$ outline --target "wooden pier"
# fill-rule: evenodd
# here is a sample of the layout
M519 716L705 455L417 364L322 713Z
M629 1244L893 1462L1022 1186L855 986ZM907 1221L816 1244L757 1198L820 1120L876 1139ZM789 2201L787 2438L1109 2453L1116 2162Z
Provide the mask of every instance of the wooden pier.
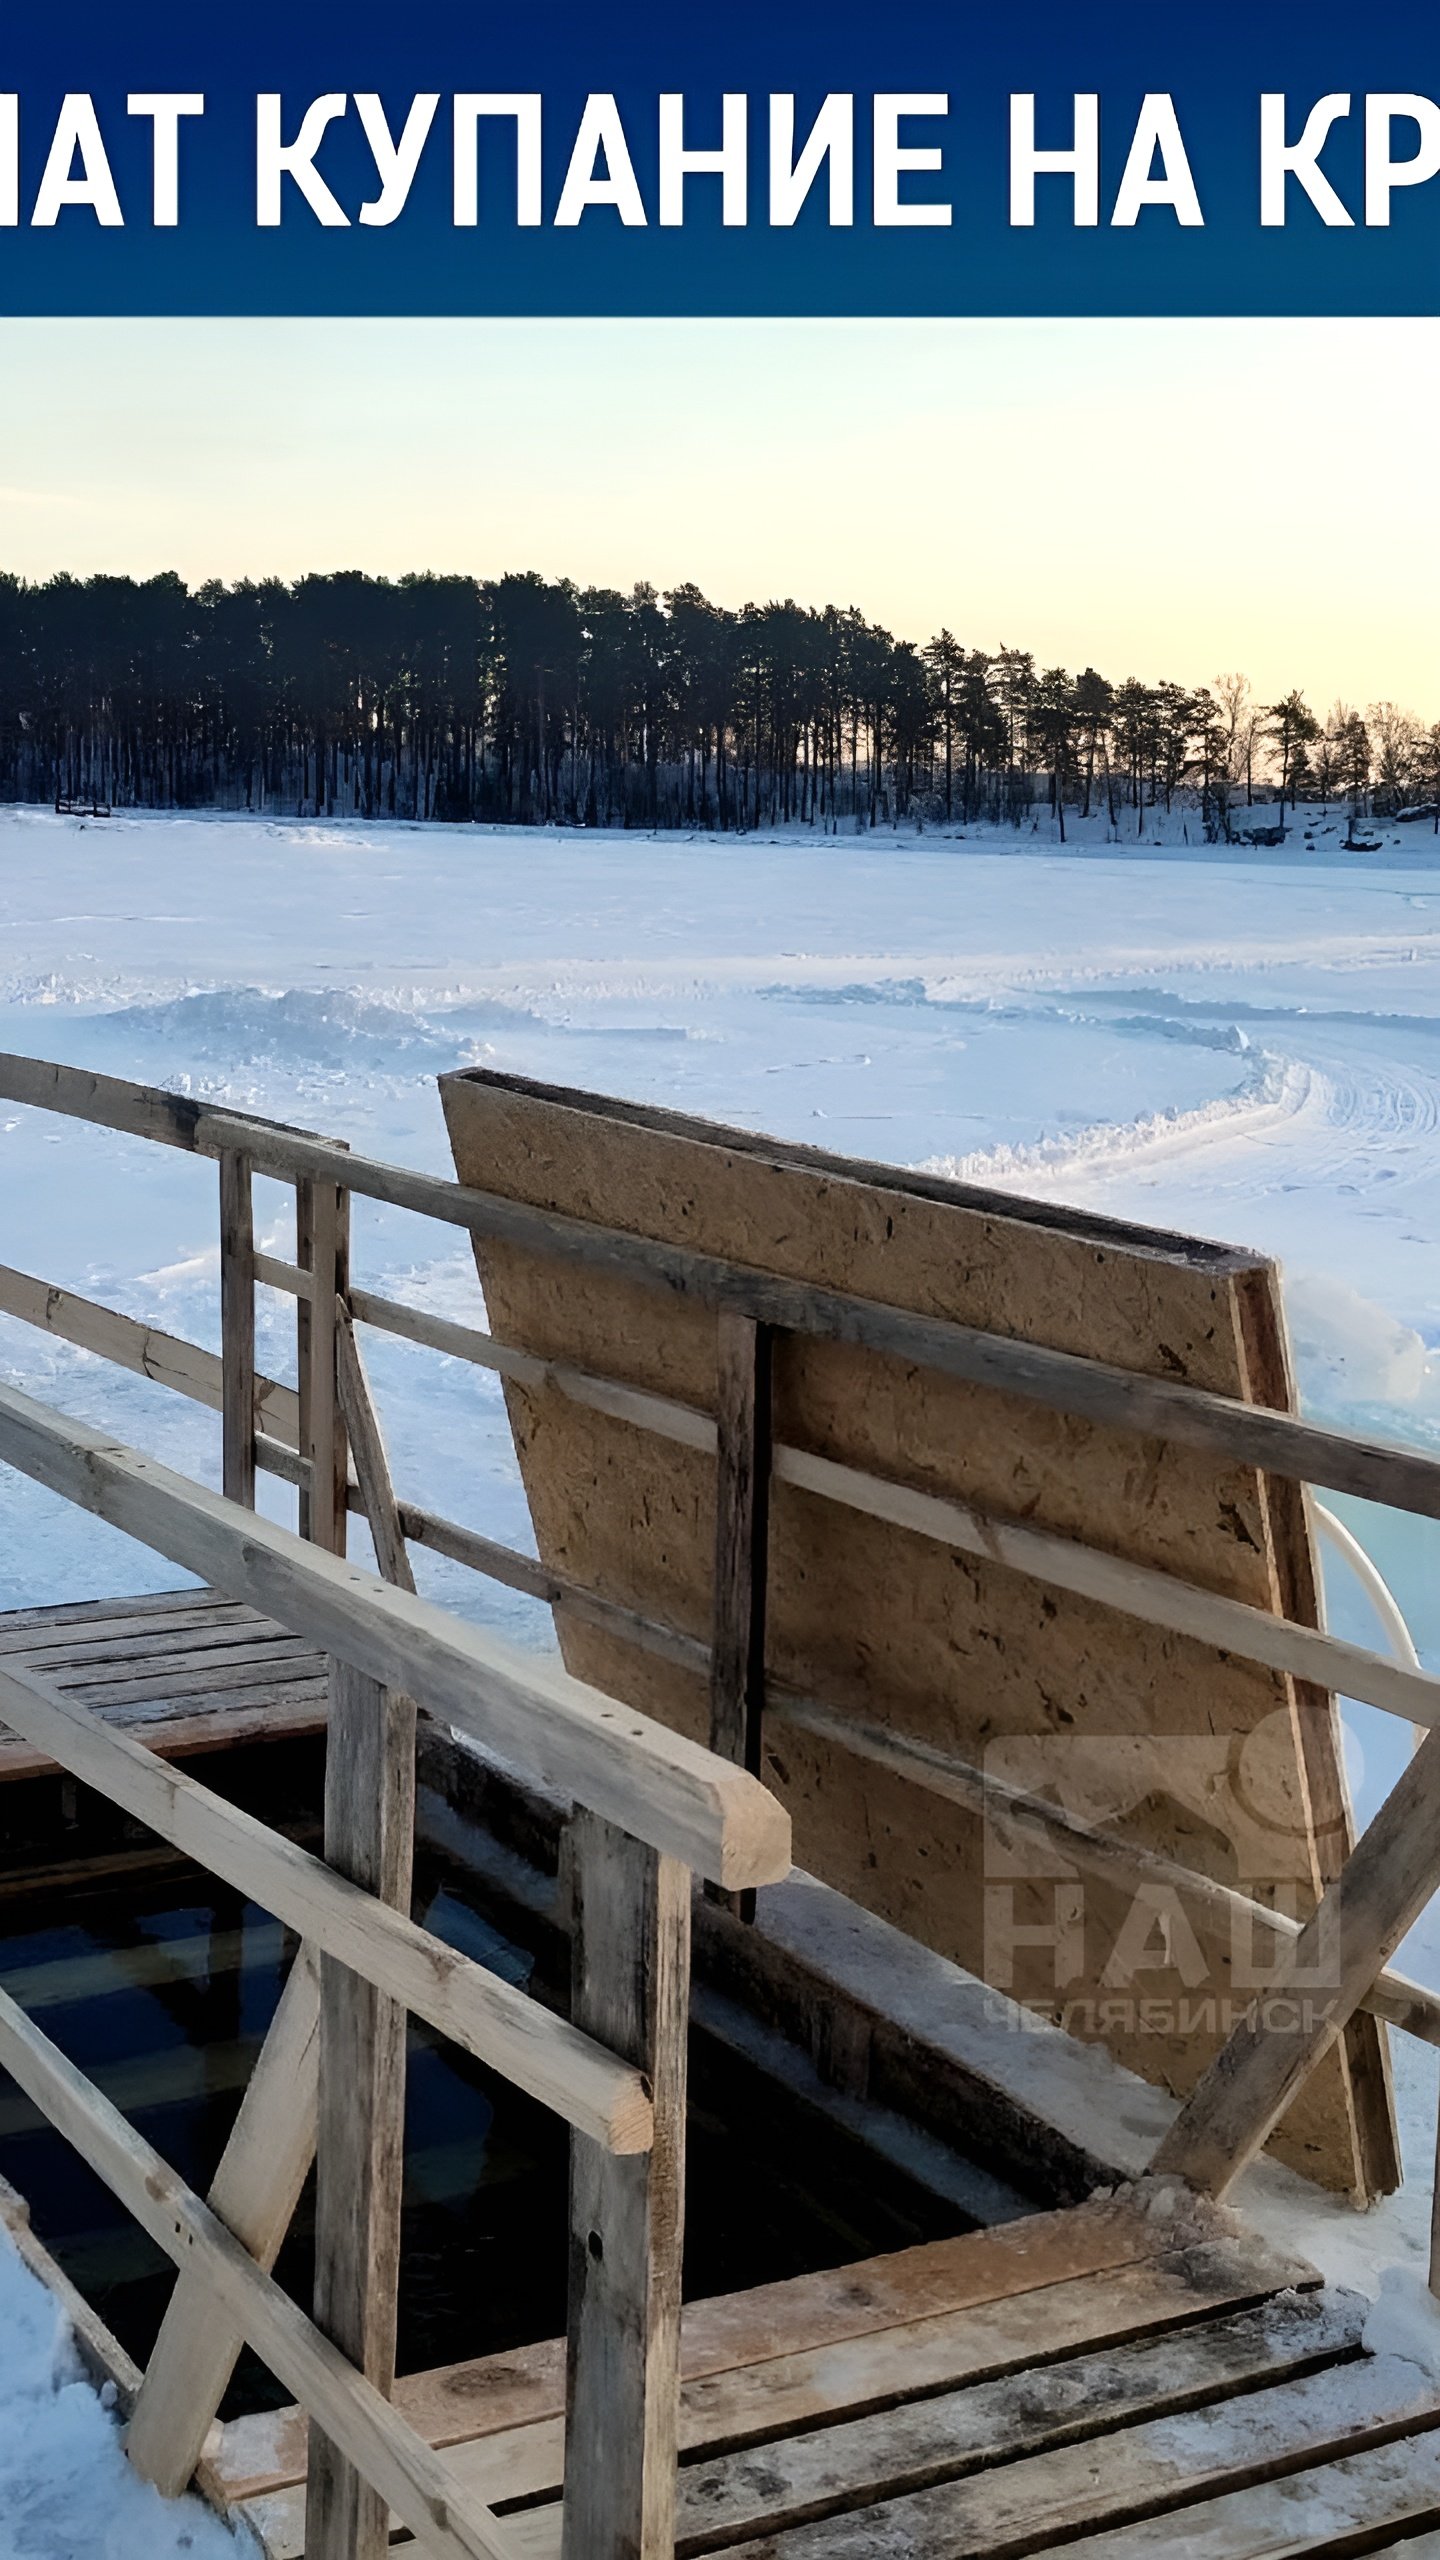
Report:
M1062 2550L1093 2560L1264 2560L1396 2550L1440 2528L1440 2389L1416 2365L1365 2351L1365 2305L1264 2240L1221 2202L1357 2018L1383 2059L1383 2023L1440 2044L1440 2002L1389 1962L1440 1876L1440 1681L1195 1582L803 1452L770 1428L768 1359L787 1329L984 1380L988 1392L1440 1517L1440 1462L1308 1426L1288 1413L568 1220L151 1090L16 1059L0 1062L0 1094L219 1160L224 1338L215 1354L0 1266L0 1310L169 1385L221 1415L224 1493L215 1493L8 1387L0 1388L0 1461L120 1529L195 1579L186 1590L0 1618L0 1781L64 1772L293 1931L301 1946L208 2196L196 2193L11 1996L0 1991L0 2063L175 2264L176 2285L143 2374L83 2320L83 2352L116 2382L135 2468L169 2493L194 2480L277 2560L374 2560L406 2542L450 2560L1010 2560ZM1342 1956L1325 2001L1256 2002L1168 2118L1152 2174L1132 2186L853 2265L680 2305L691 1937L753 1942L750 1982L802 2010L810 1989L765 1940L765 1893L790 1871L789 1819L758 1774L762 1725L825 1733L866 1769L894 1757L947 1802L973 1802L978 1770L766 1681L767 1486L775 1481L922 1536L1307 1683L1366 1698L1428 1731L1387 1805L1305 1917L1288 1916L1011 1785L1001 1812L1088 1866L1175 1894L1208 1930L1245 1920L1285 1981L1300 1980L1337 1922ZM698 1451L716 1469L714 1620L703 1637L407 1502L392 1485L358 1344L372 1324ZM397 2378L395 2320L407 2012L522 2089L570 2130L566 2337ZM682 1296L716 1320L720 1390L713 1412L423 1314L354 1284L347 1231L352 1191ZM417 1726L458 1738L550 1805L558 1830L572 1989L567 2016L456 1951L409 1917ZM409 1564L415 1544L458 1558L708 1682L711 1747L422 1600ZM320 1855L206 1783L228 1742L311 1735L328 1730ZM317 2170L315 2301L305 2311L271 2272L313 2160ZM294 2397L288 2411L216 2424L235 2357L247 2341ZM255 1372L255 1288L294 1299L297 1386ZM296 1260L256 1250L249 1201L256 1171L296 1185ZM859 2090L885 2041L854 2008L825 2031ZM255 1513L257 1469L297 1487L296 1530ZM349 1514L367 1518L381 1574L346 1559ZM1022 2154L1033 2130L1013 2089L996 2140ZM1064 2179L1085 2183L1078 2128Z

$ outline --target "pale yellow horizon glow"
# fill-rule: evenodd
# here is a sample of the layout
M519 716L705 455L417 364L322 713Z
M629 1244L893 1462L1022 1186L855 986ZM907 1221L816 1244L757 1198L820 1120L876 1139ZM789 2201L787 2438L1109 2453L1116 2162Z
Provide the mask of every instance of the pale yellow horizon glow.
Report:
M1440 401L1440 323L1313 321L956 322L0 321L0 567L28 577L176 568L191 581L332 569L536 570L594 585L695 582L725 605L776 596L856 606L900 635L922 641L943 623L970 646L1024 645L1042 662L1196 683L1242 668L1265 700L1298 684L1316 708L1386 699L1440 718L1440 477L1433 460Z

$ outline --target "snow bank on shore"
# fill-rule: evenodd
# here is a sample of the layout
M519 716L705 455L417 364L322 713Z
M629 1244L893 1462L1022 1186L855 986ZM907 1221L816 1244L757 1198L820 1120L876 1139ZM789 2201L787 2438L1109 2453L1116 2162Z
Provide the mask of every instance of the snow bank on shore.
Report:
M19 2255L9 2234L0 2228L0 2560L241 2560L241 2546L211 2511L193 2497L167 2502L132 2472L124 2459L116 2417L83 2373L64 2311Z

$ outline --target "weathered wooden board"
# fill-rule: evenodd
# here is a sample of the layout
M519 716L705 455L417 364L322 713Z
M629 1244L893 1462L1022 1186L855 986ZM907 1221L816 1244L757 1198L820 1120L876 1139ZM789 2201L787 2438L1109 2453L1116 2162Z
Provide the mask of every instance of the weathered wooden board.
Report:
M647 2153L621 2164L578 2136L571 2145L565 2476L574 2484L564 2520L564 2560L674 2560L692 1887L689 1873L588 1813L576 1812L565 1844L570 1878L572 2019L643 2071L654 2102L654 2139Z
M323 1731L326 1718L325 1658L316 1647L294 1637L258 1611L203 1587L188 1590L0 1613L0 1664L41 1672L61 1691L79 1698L113 1728L140 1730L148 1745L167 1758L180 1759L262 1738L279 1739ZM52 1770L54 1762L0 1724L0 1785Z
M1302 2087L1399 1944L1425 1910L1440 1880L1440 1733L1430 1732L1410 1761L1294 1947L1294 1979L1301 1985L1323 1977L1328 1994L1309 2017L1303 1999L1284 2003L1279 2018L1268 2018L1264 2007L1247 2014L1180 2112L1155 2157L1157 2167L1181 2177L1206 2194L1224 2195L1259 2151L1297 2088Z
M50 1658L55 1653L133 1633L140 1640L163 1643L169 1631L228 1625L251 1629L266 1623L258 1612L198 1585L170 1591L19 1609L0 1614L0 1655L17 1652Z
M1347 2371L1343 2391L1329 2371L1238 2396L1186 2415L1159 2418L1107 2435L1102 2446L1086 2443L1008 2462L945 2486L864 2506L845 2515L728 2544L697 2537L688 2547L751 2560L999 2560L1068 2539L1081 2528L1171 2507L1172 2546L1188 2550L1189 2511L1211 2494L1265 2479L1318 2453L1357 2451L1411 2426L1430 2427L1440 2415L1433 2386L1415 2367L1394 2359L1365 2360ZM533 2538L517 2532L518 2553L537 2560L551 2545L541 2526Z
M1157 2240L1140 2213L1097 2221L1090 2206L1045 2221L1044 2244L1012 2260L1018 2291L997 2291L1005 2256L980 2240L1005 2240L1025 2225L938 2245L694 2307L687 2317L679 2439L685 2451L767 2445L828 2419L856 2419L915 2394L936 2394L1074 2358L1088 2349L1181 2331L1312 2279L1312 2272L1253 2241L1219 2240L1103 2266L1104 2255ZM560 2488L565 2443L559 2415L565 2368L555 2349L524 2352L397 2385L397 2405L425 2436L442 2426L457 2478L484 2501ZM214 2476L279 2559L303 2547L298 2488L273 2488L245 2465L257 2456L295 2464L295 2421L241 2418L226 2431ZM472 2416L463 2438L454 2436L454 2421L468 2398ZM861 2298L846 2325L847 2276Z
M1345 2560L1362 2551L1379 2560L1440 2560L1440 2532L1424 2530L1440 2525L1440 2435L1433 2431L1297 2470L1281 2478L1216 2496L1177 2517L1172 2513L1064 2541L1065 2560L1173 2560L1183 2547L1184 2560L1321 2560L1324 2553ZM1377 2551L1375 2537L1382 2532L1405 2537Z
M1027 2419L1041 2442L1064 2444L1149 2408L1204 2401L1305 2364L1304 2353L1286 2349L1277 2320L1275 2361L1265 2362L1253 2332L1237 2354L1214 2347L1205 2313L1250 2296L1238 2255L1215 2246L1137 2265L1107 2281L1092 2278L799 2356L746 2367L685 2389L679 2440L688 2455L723 2444L725 2452L681 2466L679 2549L698 2550L797 2523L807 2509L847 2515L900 2497L915 2473L946 2482L1028 2451L1016 2434ZM541 2427L490 2442L451 2448L454 2474L485 2500L560 2487L558 2450ZM1420 2376L1404 2377L1406 2412L1434 2401ZM1315 2364L1341 2351L1312 2333ZM537 2516L541 2549L549 2541Z
M1358 2350L1367 2304L1357 2296L1301 2295L1192 2329L1139 2340L966 2389L945 2392L742 2453L714 2457L687 2465L682 2484L682 2540L716 2542L852 2511L876 2500L877 2487L892 2499L1012 2461L1278 2381L1288 2373L1332 2364Z
M772 1678L977 1762L1264 1901L1278 1893L1303 1915L1352 1842L1332 1701L1274 1673L777 1481L771 1501L768 1660ZM516 1200L1251 1401L1292 1403L1278 1276L1264 1259L509 1078L471 1071L441 1080L460 1179ZM774 1347L775 1439L1092 1544L1306 1624L1317 1622L1314 1572L1301 1493L1286 1482L849 1346L785 1336ZM922 1940L1111 2049L1140 2074L1184 2096L1223 2040L1238 1983L1224 1942L1165 1942L1151 1920L1129 1979L1115 1983L1113 1958L1132 1904L1119 1888L1090 1879L1064 1945L1007 1941L1004 1924L1053 1933L1064 1863L1040 1853L998 1859L978 1817L811 1735L771 1734L762 1773L793 1814L797 1861ZM709 1638L715 1549L714 1461L561 1394L507 1384L506 1394L542 1559L610 1598ZM476 1250L492 1331L504 1342L716 1410L715 1315L675 1295L487 1241ZM1399 2178L1382 2030L1358 2019L1276 2132L1279 2155L1323 2183L1366 2196ZM567 1667L699 1738L710 1704L699 1677L558 1610Z
M682 2372L692 2382L740 2365L764 2362L1122 2269L1157 2254L1164 2228L1128 2200L1087 2204L890 2253L865 2261L687 2305L682 2320ZM416 2428L437 2446L533 2425L564 2413L565 2341L557 2339L400 2378L395 2403ZM304 2478L306 2425L299 2409L234 2420L226 2427L215 2473L232 2501ZM1272 2270L1278 2283L1304 2283L1308 2271L1297 2264Z
M866 2510L933 2486L1128 2428L1141 2420L1203 2408L1226 2396L1334 2365L1353 2353L1365 2306L1356 2298L1305 2297L1169 2332L878 2410L873 2414L681 2465L676 2552L683 2560L750 2536L834 2517L844 2529ZM541 2498L561 2484L561 2431L558 2419L451 2448L451 2468L468 2493L484 2503ZM255 2499L239 2510L261 2539L270 2560L303 2560L305 2521L304 2492L289 2490ZM551 2560L559 2545L560 2505L555 2498L508 2518L519 2560ZM694 2448L720 2412L701 2419L682 2409L682 2442ZM1078 2465L1071 2465L1060 2489L1073 2488ZM1055 2346L1067 2345L1062 2319Z
M312 1952L302 1944L248 2083L206 2201L267 2271L272 2268L292 2219L315 2152L320 2010L319 1970ZM131 2466L169 2498L181 2493L193 2474L244 2342L241 2333L218 2318L201 2272L181 2269L145 2372L125 2443Z
M394 2381L401 2235L407 2019L405 2008L327 1953L320 1961L319 2071L315 2124L316 2175L314 2317L322 2330L388 2399ZM399 1911L409 1913L413 1881L416 1710L413 1702L337 1661L332 1666L325 1799L325 1853L328 1864ZM307 2510L310 2560L385 2560L389 2504L325 2429L312 2424L308 2447Z

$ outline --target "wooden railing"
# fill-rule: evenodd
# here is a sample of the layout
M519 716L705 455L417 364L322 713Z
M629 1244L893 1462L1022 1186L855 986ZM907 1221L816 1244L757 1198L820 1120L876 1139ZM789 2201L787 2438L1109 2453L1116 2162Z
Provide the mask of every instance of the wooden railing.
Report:
M28 1670L0 1672L0 1721L297 1932L306 1952L293 1974L208 2203L193 2195L9 1998L0 1994L0 2061L132 2210L183 2271L130 2426L131 2459L169 2489L188 2478L244 2337L313 2415L307 2553L320 2560L383 2552L391 2507L429 2550L503 2554L505 2537L386 2404L392 2378L405 2014L412 2011L565 2118L573 2129L569 2560L593 2553L666 2549L673 2481L690 1875L744 1891L788 1871L789 1825L778 1804L746 1773L466 1623L13 1390L0 1390L0 1459L327 1650L333 1662L323 1861L273 1832ZM577 1801L570 1846L577 1953L569 2021L444 1945L408 1917L416 1705L496 1749L512 1767ZM316 2320L282 2296L267 2272L318 2142ZM602 2416L624 2460L593 2461Z
M572 2127L570 2342L564 2560L667 2554L673 2547L691 1879L741 1895L789 1870L789 1821L753 1776L418 1597L352 1326L344 1149L297 1173L297 1262L275 1266L255 1251L250 1189L260 1139L308 1143L246 1122L243 1144L220 1145L222 1349L218 1356L9 1269L0 1274L0 1308L221 1412L223 1492L216 1494L13 1390L0 1389L0 1459L326 1651L332 1661L323 1858L314 1857L24 1668L0 1672L0 1723L297 1932L301 1947L208 2198L193 2193L9 1998L0 1993L0 2061L175 2261L179 2280L128 2424L131 2462L172 2493L192 2475L242 2342L249 2341L311 2415L307 2560L380 2560L392 2512L434 2553L504 2555L508 2534L391 2407L398 2260L405 2017L412 2012L562 2117ZM568 2020L448 1947L409 1918L416 1711L433 1714L576 1806L567 1838L575 1958ZM313 2158L317 2165L314 2317L287 2299L269 2274ZM285 1286L298 1306L298 1392L255 1374L255 1287ZM81 1080L101 1120L184 1143L185 1106L145 1093ZM299 1535L254 1512L256 1472L268 1466L300 1487ZM345 1560L346 1514L364 1506L384 1580ZM51 1071L62 1108L84 1107L65 1071Z
M335 2462L312 2473L320 2555L377 2550L384 2499L435 2549L499 2550L493 2522L472 2537L372 2385L388 2378L374 2310L393 2283L394 2181L375 2128L395 2121L395 2016L412 2006L568 2114L576 2131L566 2560L668 2553L673 2493L676 2266L689 1875L746 1903L784 1861L784 1819L756 1781L763 1718L787 1720L998 1821L1048 1833L1095 1873L1179 1887L1213 1918L1242 1918L1276 1954L1278 1978L1183 2107L1158 2160L1218 2193L1237 2175L1358 2005L1440 2046L1440 1996L1390 1970L1388 1959L1440 1876L1440 1678L1091 1546L815 1456L774 1438L770 1405L771 1346L784 1331L861 1345L1113 1427L1174 1440L1284 1476L1440 1519L1440 1461L1290 1415L549 1213L354 1153L336 1143L116 1079L13 1057L0 1059L0 1095L219 1160L223 1344L218 1356L13 1270L0 1268L0 1310L168 1385L222 1413L225 1497L216 1497L10 1393L0 1393L0 1456L327 1648L336 1662L325 1865L252 1838L241 1817L29 1679L0 1686L0 1716L162 1830L299 1926L323 1978L319 2126L345 2177L322 2183L321 2228L336 2268L381 2267L379 2290L328 2290L322 2319L350 2358L339 2378L320 2333L275 2303L267 2275L309 2147L274 2135L273 2071L257 2073L210 2201L145 2206L186 2273L131 2428L132 2454L172 2487L191 2464L242 2326L309 2408ZM767 1494L776 1480L1405 1718L1428 1737L1313 1917L1303 1925L935 1750L788 1691L766 1675ZM716 1564L711 1641L637 1612L394 1491L356 1331L369 1327L571 1398L716 1458ZM575 1800L575 2018L565 2031L455 1957L421 1960L403 1917L409 1717L415 1701ZM349 1270L348 1202L356 1194L684 1297L716 1312L719 1389L715 1414L519 1349L356 1284ZM710 1680L712 1753L705 1753L415 1598L409 1546L430 1548L700 1671ZM145 2186L131 2136L8 2009L0 2049L58 2121L104 2120L100 2150L132 2202ZM256 1373L255 1287L283 1291L297 1306L298 1391ZM296 1187L296 1261L256 1251L249 1195L257 1173ZM1275 1989L1304 1980L1338 1924L1340 1952L1323 1999L1294 2003L1296 2027L1275 2026ZM248 1509L261 1469L300 1488L301 1538ZM275 2053L301 2051L316 2008L306 1961L275 2024ZM329 2121L324 2097L326 2034L364 2091L354 2122ZM344 1562L349 1511L367 1516L383 1583ZM198 2305L220 2295L235 2324L204 2358ZM654 2136L635 2151L637 2073ZM345 1768L389 1774L352 1787ZM267 2140L275 2174L255 2176Z

